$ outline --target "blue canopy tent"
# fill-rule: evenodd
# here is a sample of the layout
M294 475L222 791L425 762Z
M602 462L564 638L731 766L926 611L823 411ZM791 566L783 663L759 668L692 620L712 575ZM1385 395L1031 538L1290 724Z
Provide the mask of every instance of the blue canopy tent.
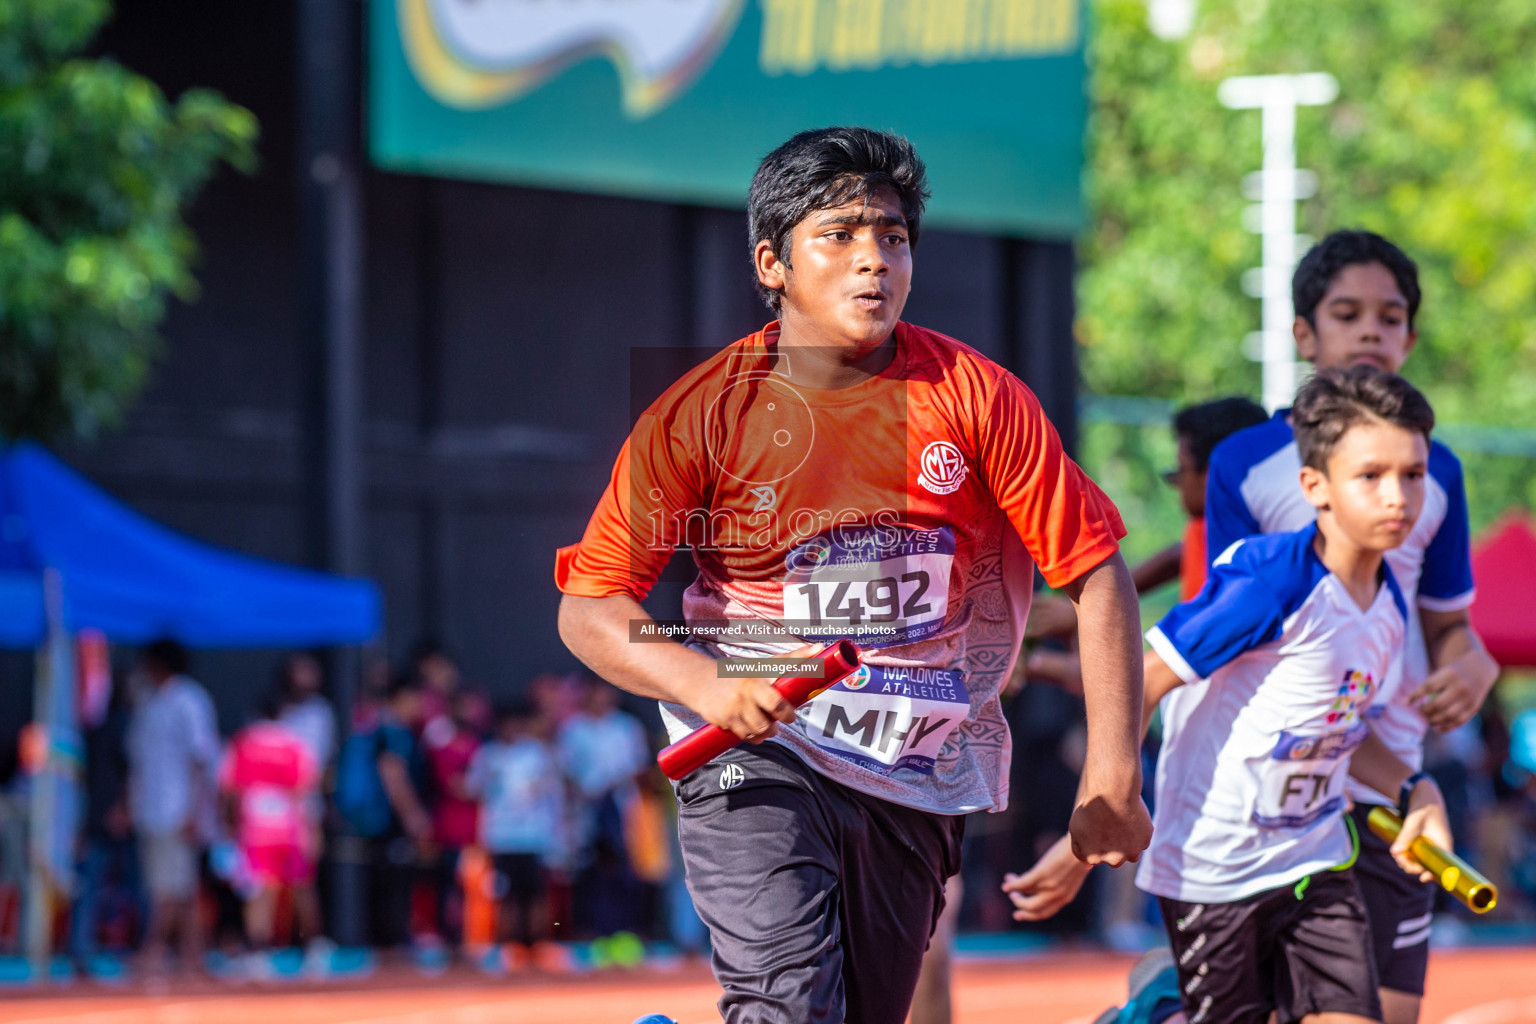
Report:
M0 452L0 646L27 648L39 647L46 633L41 577L46 568L60 574L68 629L98 629L114 642L140 644L166 635L194 647L310 647L363 643L378 634L382 605L377 587L371 581L338 577L228 552L178 534L120 504L39 446L21 442Z
M301 647L350 645L369 641L380 631L381 594L371 581L338 577L228 552L181 535L124 506L35 444L22 443L0 450L0 646L40 651L34 714L47 739L47 752L33 785L27 949L39 971L48 953L51 915L39 909L71 888L78 773L82 755L75 704L73 637L81 630L96 630L115 643L140 644L168 636L194 647Z

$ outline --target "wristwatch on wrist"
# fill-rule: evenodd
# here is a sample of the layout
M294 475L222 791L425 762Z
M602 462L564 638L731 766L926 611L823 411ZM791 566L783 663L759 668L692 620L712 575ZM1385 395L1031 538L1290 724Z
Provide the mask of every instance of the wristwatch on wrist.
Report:
M1409 812L1409 803L1412 791L1418 782L1432 778L1429 772L1420 770L1410 775L1401 785L1398 797L1398 812L1400 817L1406 818Z

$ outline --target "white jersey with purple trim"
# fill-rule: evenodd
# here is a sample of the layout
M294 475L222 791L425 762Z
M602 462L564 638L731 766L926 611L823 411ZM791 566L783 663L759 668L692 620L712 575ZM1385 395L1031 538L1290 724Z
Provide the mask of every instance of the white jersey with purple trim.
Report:
M1155 651L1185 683L1162 700L1163 746L1157 770L1154 835L1137 873L1137 886L1156 895L1197 903L1229 902L1288 884L1347 860L1352 849L1343 816L1349 756L1368 734L1364 717L1404 636L1407 604L1388 570L1370 607L1362 610L1314 552L1315 524L1296 532L1250 538L1233 547L1216 563L1198 596L1173 608L1146 636Z
M1251 535L1296 531L1315 520L1315 510L1304 498L1299 483L1301 462L1286 410L1279 410L1268 422L1241 430L1217 444L1209 463L1206 505L1207 552L1213 560L1238 540ZM1409 607L1454 612L1469 607L1474 597L1467 507L1461 466L1455 455L1443 444L1431 442L1423 509L1408 538L1385 556ZM1427 721L1406 699L1430 674L1428 655L1419 615L1408 616L1406 641L1371 711L1373 729L1389 750L1415 770L1421 767ZM1347 793L1358 802L1392 805L1396 800L1350 779Z

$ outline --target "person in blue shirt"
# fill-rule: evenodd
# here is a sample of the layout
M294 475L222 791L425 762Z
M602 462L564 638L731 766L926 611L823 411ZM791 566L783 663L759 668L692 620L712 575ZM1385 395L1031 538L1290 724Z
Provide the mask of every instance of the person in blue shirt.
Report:
M1373 730L1396 756L1416 769L1422 765L1425 730L1449 731L1467 722L1483 704L1499 672L1471 625L1468 610L1474 596L1467 506L1460 462L1445 445L1431 442L1424 508L1410 536L1386 556L1410 609L1407 637L1399 660L1371 712ZM1294 333L1299 354L1320 370L1363 365L1397 373L1415 346L1421 294L1415 263L1390 241L1367 231L1338 231L1319 242L1300 261L1293 277ZM1216 560L1234 543L1253 534L1293 531L1313 521L1316 513L1298 485L1299 456L1289 410L1279 410L1268 422L1233 434L1214 449L1209 465L1206 504L1208 558ZM1372 805L1391 805L1391 796L1355 782L1348 788L1363 841L1358 873L1370 917L1387 1024L1415 1024L1427 966L1433 890L1395 870L1387 846L1363 825Z
M1153 842L1141 860L1136 884L1159 898L1171 948L1132 978L1132 1001L1101 1016L1100 1022L1186 1021L1190 1024L1263 1024L1273 1012L1280 1024L1350 1024L1382 1020L1374 958L1360 954L1371 946L1370 924L1354 875L1356 829L1345 813L1345 776L1394 794L1406 825L1389 852L1404 877L1430 877L1405 851L1417 835L1448 847L1450 836L1442 798L1432 779L1404 763L1372 734L1370 709L1388 683L1408 626L1408 604L1384 557L1411 536L1426 499L1432 409L1403 378L1368 367L1321 370L1298 395L1293 420L1300 453L1299 488L1317 518L1296 531L1246 538L1218 557L1202 590L1148 631L1144 727L1161 700L1165 740L1158 770ZM1060 842L1012 893L1021 917L1035 919L1056 912L1077 890L1086 874Z

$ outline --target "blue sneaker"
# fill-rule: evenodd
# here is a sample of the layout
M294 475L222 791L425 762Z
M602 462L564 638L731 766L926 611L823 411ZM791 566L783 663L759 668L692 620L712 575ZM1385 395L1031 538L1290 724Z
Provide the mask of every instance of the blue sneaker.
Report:
M1093 1024L1159 1024L1181 1010L1180 991L1176 967L1170 951L1165 947L1157 947L1143 955L1132 967L1129 974L1127 1003L1122 1007L1109 1007L1094 1020Z
M675 1020L663 1014L647 1014L634 1021L633 1024L678 1024Z
M1177 1011L1181 1005L1179 980L1173 956L1168 948L1159 946L1142 956L1131 969L1128 980L1128 999L1118 1016L1119 1024L1157 1024Z

